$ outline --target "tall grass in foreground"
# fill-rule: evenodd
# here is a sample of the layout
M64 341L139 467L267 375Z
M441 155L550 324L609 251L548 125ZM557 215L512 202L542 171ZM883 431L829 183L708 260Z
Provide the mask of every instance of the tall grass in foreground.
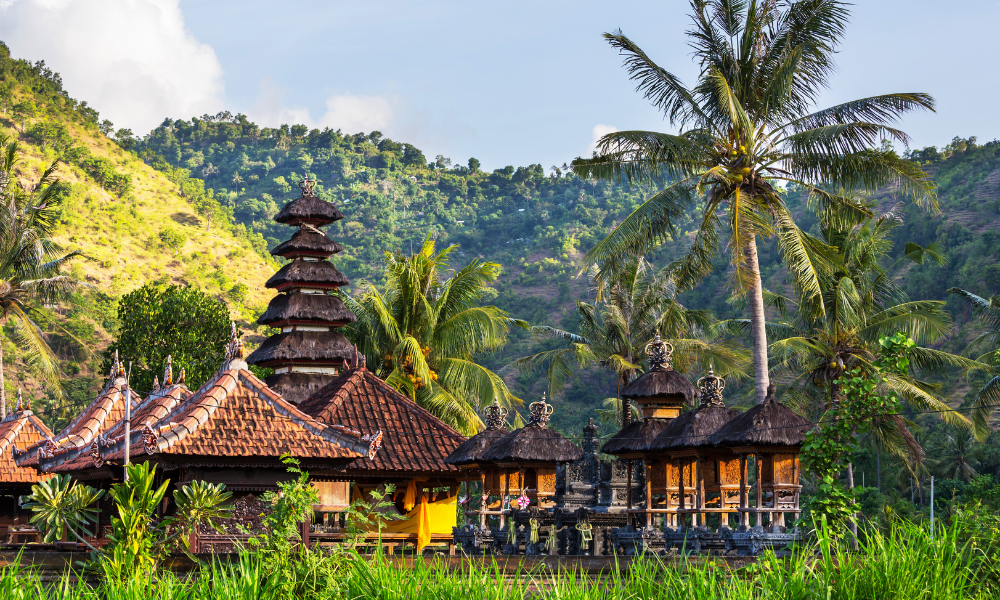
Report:
M537 570L505 574L496 563L479 566L471 564L450 572L444 563L429 560L412 568L397 568L385 559L346 555L324 558L306 570L293 571L323 582L320 586L288 580L287 571L269 570L258 555L246 552L231 562L216 561L182 581L169 572L117 582L108 580L96 587L73 583L66 578L56 583L43 583L35 570L15 565L0 570L0 599L93 600L274 600L294 598L345 600L518 600L537 597L564 600L643 600L655 598L681 598L692 600L857 600L983 599L1000 597L997 573L985 556L962 538L959 527L940 530L933 541L925 530L911 524L898 524L887 534L871 533L859 554L849 553L826 537L784 559L766 553L756 564L731 572L724 563L696 560L666 565L654 556L634 561L628 574L610 572L597 579L576 570ZM334 576L317 578L320 562L329 565Z

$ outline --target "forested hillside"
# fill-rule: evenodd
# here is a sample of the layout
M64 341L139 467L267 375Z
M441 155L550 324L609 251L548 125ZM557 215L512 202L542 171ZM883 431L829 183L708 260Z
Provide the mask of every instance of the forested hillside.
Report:
M103 373L97 373L102 350L117 327L116 297L149 282L188 283L210 294L227 300L235 318L245 320L255 315L246 307L262 305L271 294L262 286L276 266L252 250L246 229L231 222L208 223L164 176L105 136L108 125L88 103L75 101L62 86L61 77L40 63L12 59L0 42L0 131L19 141L24 158L18 168L20 186L36 186L43 170L58 157L63 163L58 167L60 212L54 240L66 251L83 252L64 272L85 285L68 307L39 309L38 319L62 361L62 370L67 374L66 399L57 399L52 389L43 386L19 358L18 349L12 342L13 325L5 321L3 346L7 399L13 398L20 386L37 410L56 409L55 417L74 414L73 406L90 399L103 380ZM56 428L59 420L46 420Z
M502 263L504 270L495 303L529 322L576 329L575 301L590 297L585 277L576 278L579 257L651 193L652 189L579 179L564 167L533 165L482 171L475 157L459 163L440 156L430 160L414 145L386 138L379 132L349 134L297 125L263 129L241 115L221 114L186 120L169 120L140 140L126 138L121 141L186 190L208 219L233 219L264 239L258 251L274 246L288 234L270 220L282 204L296 195L295 183L307 174L319 181L320 195L340 205L347 218L331 228L331 234L346 246L337 263L351 279L379 277L383 251L415 248L428 234L445 243L460 243L462 261L478 257ZM928 148L908 154L938 176L942 214L933 216L911 207L896 207L906 215L892 254L899 257L907 240L926 246L936 241L949 259L945 266L901 264L896 276L912 298L946 299L945 289L958 285L986 295L1000 291L999 243L1000 193L1000 142L977 146L974 139L956 139L944 149ZM600 399L613 394L612 379L596 372L580 375L565 393L556 423L579 423ZM739 315L728 299L726 259L719 256L718 271L680 299L689 307L710 309L718 317ZM777 291L789 289L776 243L761 244L761 262L766 285ZM540 346L521 332L502 355L485 359L495 368ZM804 228L815 226L816 218L806 207L806 199L791 189L788 200ZM651 258L661 267L686 249L686 233ZM543 388L539 377L521 377L514 387L517 394L539 394ZM966 399L969 387L951 381L946 385L955 402ZM880 211L897 205L891 189L878 196ZM961 351L968 336L959 330L948 345ZM693 230L693 223L679 223L679 233Z

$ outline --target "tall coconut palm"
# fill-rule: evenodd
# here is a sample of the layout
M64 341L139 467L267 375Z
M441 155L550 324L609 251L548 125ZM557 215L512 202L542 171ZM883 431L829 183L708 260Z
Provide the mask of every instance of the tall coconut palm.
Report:
M883 138L908 143L907 134L891 126L901 115L916 109L933 110L934 100L924 93L898 93L869 97L815 111L816 100L829 84L836 52L848 23L848 4L832 0L767 1L727 0L691 0L693 27L687 32L700 73L695 87L686 87L677 76L658 65L621 31L605 34L607 41L625 57L624 64L640 92L681 132L621 131L600 138L594 158L574 160L573 169L581 177L648 182L663 186L585 256L585 263L601 265L603 275L621 269L624 256L644 255L660 243L677 238L675 222L694 206L701 216L688 253L671 266L679 289L694 287L712 268L711 259L727 235L734 290L747 296L752 333L756 401L763 402L769 382L764 300L755 238L777 235L790 274L809 296L819 297L825 246L796 226L779 190L789 183L807 189L813 202L853 217L869 213L849 197L829 192L830 187L869 190L897 183L899 192L934 211L938 208L932 180L917 165L881 148Z
M673 361L676 369L693 376L714 362L716 370L723 374L739 374L748 362L748 355L736 344L713 340L712 317L705 311L688 309L676 301L672 279L663 273L657 273L645 259L633 257L630 263L611 280L593 279L598 293L596 304L577 302L577 309L580 325L580 334L546 326L535 326L531 330L539 336L559 339L561 346L519 359L512 364L520 369L529 371L546 370L550 395L554 396L571 374L574 366L584 368L596 365L615 373L619 391L643 370L644 348L657 332L674 346ZM614 399L606 403L606 414L614 414L624 421L624 415Z
M972 416L977 428L977 432L981 438L990 432L989 420L994 408L1000 405L1000 295L994 295L987 299L960 288L951 288L947 292L960 296L971 306L974 315L983 327L982 331L972 342L969 347L969 351L985 352L976 360L992 364L994 375L977 394Z
M475 357L495 351L506 343L511 326L527 327L526 323L512 318L496 306L482 306L501 270L497 263L474 261L443 279L448 270L450 257L456 244L437 252L434 240L427 239L417 254L386 253L386 283L382 290L368 282L360 281L360 292L356 297L344 296L345 303L359 318L348 330L348 336L358 344L372 368L391 385L464 433L473 433L481 429L478 410L495 399L506 405L520 403L497 374L475 362Z
M946 436L944 446L940 449L941 453L938 459L934 460L932 464L943 478L950 478L968 481L978 475L977 471L969 462L973 460L974 438L969 431L961 429L955 429Z
M57 379L59 371L58 361L37 322L44 316L39 307L62 300L78 286L78 282L59 272L62 266L80 252L62 253L50 238L60 201L55 171L59 163L58 159L50 165L36 184L25 186L18 179L18 166L22 158L18 143L0 133L0 326L12 324L12 338L26 364L53 382L52 391L61 396L61 388ZM0 342L0 409L5 413L7 407L3 378L3 356Z

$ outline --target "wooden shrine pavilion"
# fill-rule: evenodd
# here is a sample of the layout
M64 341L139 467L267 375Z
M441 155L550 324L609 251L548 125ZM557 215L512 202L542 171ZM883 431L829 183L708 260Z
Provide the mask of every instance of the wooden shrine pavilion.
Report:
M25 405L19 389L15 410L5 415L0 423L0 543L23 541L35 541L38 534L26 526L31 515L19 507L18 496L30 493L31 486L49 477L32 468L16 466L13 456L13 449L31 446L51 437L52 433L30 409L30 405ZM19 533L23 526L26 531Z

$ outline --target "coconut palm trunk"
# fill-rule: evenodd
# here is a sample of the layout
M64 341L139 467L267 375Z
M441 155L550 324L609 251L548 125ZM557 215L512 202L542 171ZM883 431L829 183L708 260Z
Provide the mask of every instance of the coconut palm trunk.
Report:
M750 282L748 293L748 308L750 312L752 339L752 351L754 370L755 392L756 402L760 404L764 403L769 383L769 368L767 339L765 327L766 320L762 285L755 236L750 236L746 246L746 257Z
M7 415L7 409L5 389L4 376L3 353L2 340L2 336L0 336L0 418L5 418Z

